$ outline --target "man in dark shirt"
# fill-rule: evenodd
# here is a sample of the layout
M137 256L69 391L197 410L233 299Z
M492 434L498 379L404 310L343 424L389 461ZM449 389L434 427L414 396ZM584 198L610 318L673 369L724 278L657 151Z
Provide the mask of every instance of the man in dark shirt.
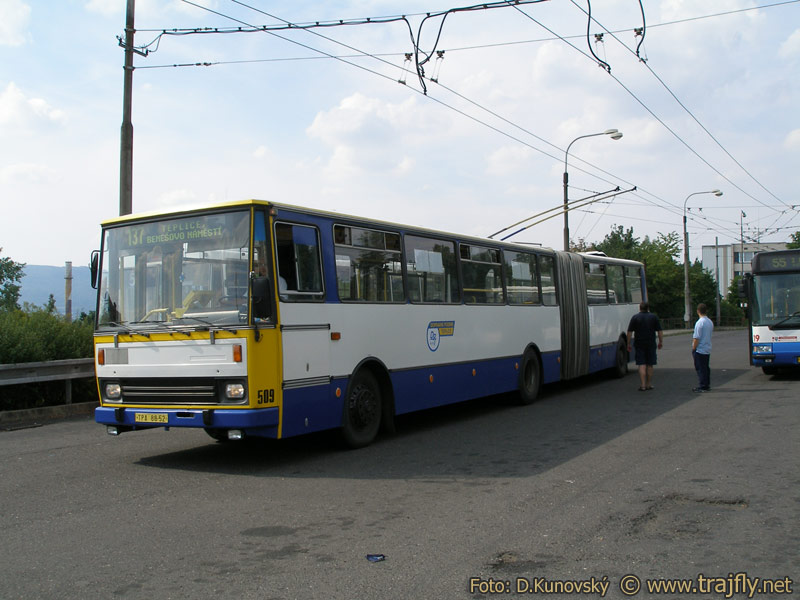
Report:
M654 367L657 362L657 349L663 348L663 334L659 319L655 314L649 312L649 306L648 302L641 302L640 307L640 312L632 317L627 332L628 350L630 354L632 342L635 349L635 361L638 367L640 382L639 391L653 390L652 379ZM656 344L656 335L658 339Z

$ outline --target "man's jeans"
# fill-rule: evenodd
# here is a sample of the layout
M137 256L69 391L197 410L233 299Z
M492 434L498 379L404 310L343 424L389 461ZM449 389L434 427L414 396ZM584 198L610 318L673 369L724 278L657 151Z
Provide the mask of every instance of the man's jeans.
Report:
M694 364L698 375L698 385L701 389L706 390L710 389L710 354L703 354L693 351Z

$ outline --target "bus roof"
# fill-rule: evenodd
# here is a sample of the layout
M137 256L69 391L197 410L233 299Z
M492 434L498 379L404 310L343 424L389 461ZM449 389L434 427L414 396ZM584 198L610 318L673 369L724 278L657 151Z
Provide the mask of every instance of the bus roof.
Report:
M245 208L253 206L274 207L279 213L283 210L327 218L334 220L342 220L361 224L366 227L373 226L382 226L429 236L442 236L490 246L519 249L521 252L534 250L552 255L557 251L549 247L515 242L501 241L483 237L466 235L445 231L358 216L289 204L255 199L247 199L208 204L186 205L170 210L152 211L114 217L101 222L103 228L119 226L144 220L149 221L163 218L178 217L200 212L212 212L229 209ZM642 263L632 260L609 257L602 253L591 252L580 254L594 262L628 263L632 266L640 266Z

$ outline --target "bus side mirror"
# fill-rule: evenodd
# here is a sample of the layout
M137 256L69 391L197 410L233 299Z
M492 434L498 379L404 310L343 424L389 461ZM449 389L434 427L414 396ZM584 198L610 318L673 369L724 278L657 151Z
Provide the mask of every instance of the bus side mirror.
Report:
M254 319L267 319L271 316L273 311L272 300L272 295L270 291L269 279L264 276L260 276L251 278L252 303Z
M97 289L99 272L99 251L93 251L91 255L90 263L91 275L91 286L93 289Z
M751 288L751 274L746 274L737 282L738 294L739 298L746 301L749 299Z

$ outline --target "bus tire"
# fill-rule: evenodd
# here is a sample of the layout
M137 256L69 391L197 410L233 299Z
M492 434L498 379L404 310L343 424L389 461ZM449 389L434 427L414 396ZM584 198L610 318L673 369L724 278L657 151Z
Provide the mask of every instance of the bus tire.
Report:
M620 337L616 348L615 363L612 369L613 376L617 378L622 378L626 376L628 372L629 354L628 356L627 344L624 338Z
M370 444L376 437L381 424L382 400L379 386L373 374L368 369L361 369L352 377L348 386L343 409L343 417L341 433L344 443L351 448L359 448Z
M541 369L538 358L537 353L533 350L529 348L524 354L521 361L519 376L519 404L526 405L533 403L538 397L541 384Z

